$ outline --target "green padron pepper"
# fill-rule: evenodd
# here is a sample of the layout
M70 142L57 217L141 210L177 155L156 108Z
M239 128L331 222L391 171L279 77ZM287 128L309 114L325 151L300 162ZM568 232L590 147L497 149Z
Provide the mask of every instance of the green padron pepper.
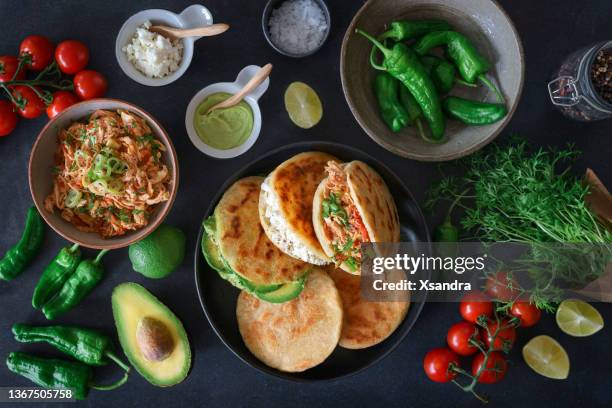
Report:
M400 85L399 93L399 97L400 101L405 109L408 113L409 119L411 125L415 125L420 136L424 140L429 141L425 133L421 119L423 116L422 112L418 104L408 89L404 86Z
M386 47L372 36L358 28L356 31L368 39L383 53L384 57L382 66L387 72L400 81L410 92L419 105L431 129L432 141L439 142L444 138L445 123L441 105L435 85L414 51L402 43L395 44L392 49Z
M6 361L7 366L9 370L30 380L40 386L51 389L71 389L75 398L81 400L85 399L90 388L105 391L118 388L126 382L128 377L126 373L119 381L107 386L100 386L92 384L93 376L93 369L90 367L80 362L57 359L42 358L19 352L11 352Z
M434 234L434 242L458 242L459 238L459 231L457 227L452 224L450 217L447 217L445 221L435 229Z
M50 359L38 357L19 352L11 352L8 357L6 363L9 370L24 377L45 388L56 389L71 389L75 398L81 400L86 398L89 389L89 385L93 378L93 372L92 368L81 363L59 359Z
M449 62L439 57L428 55L419 58L432 78L436 87L440 93L447 93L454 87L457 73L456 68Z
M21 238L17 244L8 250L0 261L0 279L9 281L20 275L26 267L38 253L44 238L44 224L42 218L35 207L31 207L27 212L24 231Z
M46 318L50 320L70 310L80 303L99 283L102 279L104 275L104 267L101 261L102 258L109 250L101 250L95 259L88 259L81 261L73 274L69 276L57 295L44 305L43 312Z
M492 90L497 96L500 102L505 101L500 92L485 75L491 68L490 62L483 56L478 51L469 39L460 33L448 30L442 31L432 32L424 36L415 44L414 48L418 55L423 56L435 47L446 46L448 56L458 69L461 76L466 82L472 84L479 80Z
M88 365L97 366L107 365L109 361L113 361L125 371L129 372L130 368L127 364L120 360L114 352L113 344L110 338L103 334L95 330L69 326L30 326L23 324L14 324L12 330L15 340L24 343L35 343L44 342Z
M376 76L374 82L374 91L378 102L380 113L384 122L392 132L398 132L403 128L407 126L410 122L409 114L399 100L399 93L400 83L393 77L385 72L379 72Z
M507 112L507 107L503 104L482 102L465 99L453 96L448 96L443 102L443 108L448 115L468 125L485 125L497 122L506 116Z
M453 224L450 215L446 217L445 221L434 230L434 242L440 243L436 247L438 256L447 257L453 257L458 255L459 229Z
M381 40L390 39L396 42L413 39L434 31L441 31L453 29L447 22L441 20L421 20L417 21L394 21L389 25L389 29L382 34L379 38Z
M34 291L32 299L32 305L35 309L39 309L51 299L60 289L77 268L81 258L81 252L77 243L72 246L63 248L50 264L45 269Z

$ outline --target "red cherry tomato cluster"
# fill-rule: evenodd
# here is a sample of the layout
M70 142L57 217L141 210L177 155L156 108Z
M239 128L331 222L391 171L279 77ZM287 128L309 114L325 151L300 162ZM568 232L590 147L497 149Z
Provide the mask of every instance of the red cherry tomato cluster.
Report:
M516 326L531 327L540 320L541 311L527 300L516 300L519 295L518 285L512 287L512 283L505 287L499 282L510 282L508 274L501 272L490 278L486 286L486 293L474 291L465 295L459 305L459 311L463 320L452 325L447 332L447 348L435 348L428 352L424 359L424 372L433 382L448 382L454 380L463 390L471 392L480 398L473 390L477 383L494 384L504 379L508 368L507 356L516 340ZM496 306L492 299L508 299L515 300L507 312L496 312ZM461 357L474 356L472 360L470 370L464 370L461 366ZM471 382L466 385L459 385L457 376L460 372L463 377L472 378Z
M46 112L49 118L53 118L68 107L80 101L101 97L105 94L108 85L104 76L95 71L85 69L89 61L89 50L82 42L75 40L66 40L56 46L47 38L41 35L32 35L25 38L20 44L18 56L0 56L0 90L4 91L9 100L0 100L0 137L8 135L15 129L19 116L28 119L34 119ZM32 79L27 79L26 71L33 72ZM61 75L74 75L71 81Z

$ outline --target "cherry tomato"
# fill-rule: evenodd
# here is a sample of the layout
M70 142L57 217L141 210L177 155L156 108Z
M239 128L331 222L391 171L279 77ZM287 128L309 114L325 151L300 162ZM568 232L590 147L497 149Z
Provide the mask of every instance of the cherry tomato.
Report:
M45 37L40 35L32 35L25 38L20 45L20 54L29 54L32 58L31 64L28 64L28 68L35 71L41 71L52 61L54 48L53 43Z
M58 45L55 51L55 58L61 71L66 74L72 75L82 70L86 67L89 60L89 52L87 47L82 42L75 40L67 40L58 44Z
M479 316L483 315L487 317L493 316L494 309L494 305L484 293L477 291L472 291L465 295L460 303L459 310L463 319L471 323L476 323Z
M457 373L451 370L450 371L451 364L459 367L459 357L452 351L446 348L437 348L429 351L424 358L424 369L427 376L434 382L448 382L456 377Z
M15 128L18 121L18 117L15 111L13 104L5 100L0 100L0 137L9 135Z
M522 327L529 327L533 326L538 323L541 317L541 311L533 304L528 301L516 301L513 305L511 309L511 314L516 317L520 319Z
M0 56L0 82L6 82L12 80L15 73L17 69L19 63L17 57L13 56ZM25 71L22 69L19 73L15 79L19 80L25 78Z
M83 70L76 74L73 80L76 94L83 100L85 100L102 97L105 93L107 89L107 81L103 75L93 70Z
M467 322L462 321L451 326L447 335L447 343L451 350L462 356L468 356L473 354L479 349L470 343L470 340L480 341L480 336L479 331L475 325Z
M506 359L502 353L495 351L489 355L485 368L478 377L478 382L490 384L496 383L502 380L505 376L508 368ZM476 376L484 361L484 353L479 353L474 359L472 365L472 374Z
M516 339L516 328L510 325L508 320L505 319L500 321L501 328L498 333L492 346L492 337L499 326L496 321L490 321L487 326L489 332L492 336L487 335L487 330L482 329L481 336L486 347L496 350L504 350L504 344L507 350L511 349Z
M485 291L492 299L506 302L514 300L520 293L518 289L520 284L512 277L511 280L507 272L502 271L488 277L485 286Z
M30 87L23 85L17 85L12 88L13 97L19 101L23 101L24 105L23 109L17 106L17 110L20 116L29 119L33 119L39 116L45 111L46 107L44 101L38 97L38 96Z
M70 92L66 91L56 91L53 95L53 100L51 104L46 108L47 115L50 119L54 117L67 108L72 105L73 105L79 101L78 97L74 94Z

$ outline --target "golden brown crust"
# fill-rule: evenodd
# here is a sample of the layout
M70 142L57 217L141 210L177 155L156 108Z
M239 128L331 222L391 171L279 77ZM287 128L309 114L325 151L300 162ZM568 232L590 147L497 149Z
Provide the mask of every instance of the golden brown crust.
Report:
M308 251L325 263L330 261L320 244L315 234L312 219L312 204L315 191L320 183L325 177L325 167L328 161L337 161L338 159L328 154L320 152L305 152L294 156L281 164L269 175L270 181L270 187L278 200L281 214L292 235L298 238L301 244L307 247ZM260 215L264 229L269 237L277 246L282 247L279 243L275 242L274 234L270 233L270 222L264 218L266 208L264 203L260 199ZM296 254L288 253L297 258L301 258Z
M361 277L347 273L342 270L330 267L326 269L334 282L342 300L343 308L343 326L339 346L350 349L360 349L373 346L383 341L393 333L405 318L410 305L410 301L402 302L396 301L372 302L362 299L360 285Z
M243 291L238 298L236 312L240 333L248 349L260 360L269 366L285 372L301 372L322 363L334 350L340 337L342 322L342 309L340 297L332 279L322 270L315 268L310 272L304 289L298 297L285 303L275 304L263 301Z
M312 223L312 203L315 191L319 184L325 177L325 167L328 161L339 161L333 156L320 152L307 152L296 155L288 161L280 165L273 174L272 185L279 194L281 209L287 221L301 237L321 255L325 256L316 237Z
M357 207L368 232L369 236L371 242L378 242L382 243L399 242L400 236L400 229L398 212L393 198L386 184L380 175L364 162L358 161L352 161L344 167L352 197Z
M264 177L247 177L237 181L224 194L215 210L215 215L220 251L223 257L235 272L257 285L265 285L292 282L302 276L308 268L306 264L283 253L268 239L260 223L258 205L261 185Z

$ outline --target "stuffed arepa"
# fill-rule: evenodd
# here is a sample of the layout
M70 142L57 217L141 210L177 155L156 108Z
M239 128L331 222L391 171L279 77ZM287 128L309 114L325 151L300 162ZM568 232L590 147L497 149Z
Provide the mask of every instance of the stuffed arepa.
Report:
M399 301L400 297L396 295L397 301L368 301L361 296L361 276L350 274L340 269L329 267L328 271L329 275L333 280L340 295L343 307L343 325L339 345L344 348L353 349L361 349L373 346L387 339L399 326L406 316L410 305L409 292L402 296L403 301Z
M263 301L244 291L238 297L236 312L239 330L246 346L260 361L273 368L287 372L301 372L322 363L335 349L339 341L342 327L342 309L341 300L333 281L324 271L316 267L309 274L304 290L297 298L279 305Z
M202 242L202 251L209 265L218 272L220 276L236 286L270 302L281 302L286 301L298 295L304 287L304 280L310 267L305 263L287 255L277 248L267 237L260 223L258 212L259 194L264 177L246 177L235 182L223 195L211 217L204 221L204 232Z
M328 176L319 184L313 200L313 223L316 235L325 253L342 269L353 274L361 274L361 244L370 242L389 243L399 242L400 236L399 217L395 203L387 186L381 176L364 162L357 161L341 164L330 160L326 167Z
M314 230L312 222L312 204L315 192L319 184L326 176L325 166L330 161L339 161L333 156L320 152L303 152L282 163L267 177L262 185L259 201L259 210L260 220L266 234L271 241L284 252L293 257L312 264L319 265L330 264L331 260L323 250Z

